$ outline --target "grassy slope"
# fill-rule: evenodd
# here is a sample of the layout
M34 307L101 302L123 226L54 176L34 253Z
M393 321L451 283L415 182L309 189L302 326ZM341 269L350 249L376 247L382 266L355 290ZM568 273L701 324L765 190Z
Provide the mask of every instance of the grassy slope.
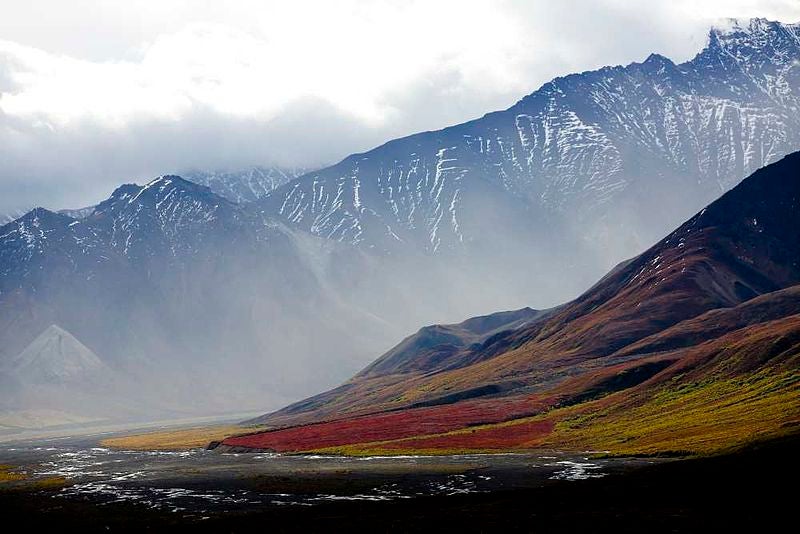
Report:
M108 438L101 441L102 446L112 448L130 450L183 450L206 447L211 441L220 441L228 437L254 430L239 426L215 426L214 425L184 429L148 432L139 434Z
M567 408L556 409L541 415L444 433L397 440L349 444L344 446L321 448L319 452L355 455L382 454L443 454L473 452L497 452L501 450L554 449L602 452L615 455L707 454L733 448L758 440L800 433L800 372L796 371L774 374L766 371L754 375L665 388L630 409L615 407L605 409L596 401Z
M287 452L310 451L356 455L375 454L486 452L540 448L601 451L619 455L682 454L703 454L728 449L754 440L800 432L800 314L747 326L696 346L684 348L578 376L562 382L552 396L482 399L422 409L407 410L246 436L225 441L232 445L256 446ZM667 367L658 367L655 375L635 385L603 394L598 385L608 387L610 378L617 378L653 362L663 362Z
M794 371L775 375L767 372L742 377L679 385L661 390L636 408L626 411L619 408L581 413L561 421L545 442L555 445L609 452L617 455L709 453L716 452L760 439L800 432L800 372Z
M737 446L762 437L782 435L800 432L800 314L737 331L689 350L687 355L677 368L666 370L659 383L621 393L594 403L575 417L563 420L550 438L553 442L598 450L608 450L616 454L648 454L673 451L682 452L706 453Z
M601 451L616 455L701 454L717 452L762 439L800 433L800 316L796 315L737 331L690 350L679 364L669 368L639 386L600 398L546 411L541 414L506 422L461 429L445 433L369 443L355 443L323 450L348 454L394 454L411 452L444 453L538 448Z
M793 432L797 428L800 337L800 271L800 156L799 152L757 172L638 257L619 266L589 290L542 321L500 335L500 344L471 346L450 357L472 363L444 369L423 365L427 359L406 365L410 372L357 377L341 387L261 419L269 423L293 428L227 440L226 444L290 451L326 450L330 452L500 450L546 446L644 454L682 450L701 453L735 445L761 435ZM488 419L482 414L464 415L469 403L450 400L482 388L503 393L481 398L495 414L525 398L551 399L547 404L500 419ZM415 406L446 403L431 411L415 411Z

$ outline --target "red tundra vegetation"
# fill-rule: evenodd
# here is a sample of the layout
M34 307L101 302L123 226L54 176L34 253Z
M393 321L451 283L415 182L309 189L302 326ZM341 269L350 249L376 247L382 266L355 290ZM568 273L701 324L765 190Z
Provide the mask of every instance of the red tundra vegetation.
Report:
M448 432L470 426L502 422L540 413L554 404L555 398L520 397L520 398L488 399L469 401L448 405L419 408L373 415L344 420L313 424L228 438L223 443L228 446L273 450L277 452L296 452L361 443L393 440Z

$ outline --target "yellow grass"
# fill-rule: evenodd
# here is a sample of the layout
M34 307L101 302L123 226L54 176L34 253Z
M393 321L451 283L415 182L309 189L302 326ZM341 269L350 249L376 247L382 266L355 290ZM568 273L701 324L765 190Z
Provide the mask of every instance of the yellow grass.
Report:
M20 471L18 467L8 465L0 464L0 492L52 491L59 490L67 485L67 481L64 477L58 476L41 478L31 477L25 471Z
M186 450L206 447L211 441L220 441L230 436L258 430L254 428L232 425L219 425L160 431L109 438L102 440L100 445L111 448L130 450L158 450L171 451Z
M0 465L0 483L7 482L12 482L24 480L27 478L27 475L23 473L13 471L13 466L5 465Z
M613 455L686 455L715 453L760 440L800 432L800 372L795 370L781 373L764 370L756 374L662 388L632 404L616 404L604 409L596 401L554 410L536 416L431 435L435 437L461 434L514 426L539 420L552 419L558 421L552 433L535 443L521 443L518 451L532 448L548 450L600 451ZM384 447L388 443L411 442L421 436L381 442L362 443L320 449L316 452L354 456L376 454L448 454L468 452L497 452L497 450L480 450L442 449L426 450Z
M564 419L546 441L553 445L604 451L617 455L646 455L672 453L708 454L739 446L750 442L800 431L800 372L793 371L779 374L764 372L749 376L682 385L662 390L642 404L627 409L617 406L598 412L589 411Z

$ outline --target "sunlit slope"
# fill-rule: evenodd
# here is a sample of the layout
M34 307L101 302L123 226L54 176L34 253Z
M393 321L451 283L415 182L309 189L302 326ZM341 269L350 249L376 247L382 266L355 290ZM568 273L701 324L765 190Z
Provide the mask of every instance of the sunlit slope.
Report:
M386 373L363 372L341 387L259 419L270 425L304 426L225 440L226 445L285 450L338 450L342 452L385 450L491 450L545 446L646 453L680 450L699 452L729 446L758 437L794 431L798 415L798 341L800 337L800 232L800 153L760 170L644 253L616 268L581 297L543 316L447 353L448 368L430 364L430 346L419 352L420 360L389 367Z

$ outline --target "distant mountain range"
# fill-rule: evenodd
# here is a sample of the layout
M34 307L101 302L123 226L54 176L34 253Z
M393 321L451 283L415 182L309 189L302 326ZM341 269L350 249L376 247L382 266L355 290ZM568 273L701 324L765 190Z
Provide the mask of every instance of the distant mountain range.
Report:
M498 309L539 308L421 332L406 348L427 352L424 360L436 373L485 358L485 351L466 356L464 352L486 343L510 341L494 331L512 324L544 324L564 312L550 307L582 292L614 263L632 256L758 168L800 148L800 26L755 19L711 31L708 44L692 61L677 65L655 54L643 62L557 78L510 108L461 125L399 139L326 168L294 177L297 171L259 168L236 172L200 172L162 176L144 185L125 184L97 206L59 212L37 208L0 227L0 363L13 360L54 323L69 333L119 376L147 386L150 402L180 413L275 407L341 382L407 333L432 322L452 321ZM423 360L404 361L405 349L398 349L369 372L418 368ZM728 289L727 298L742 298L765 289L749 280ZM504 391L515 389L516 377L491 385ZM450 338L447 349L427 344ZM7 401L0 393L0 413Z
M234 203L245 203L260 199L272 190L309 171L309 169L272 166L256 166L249 168L225 171L221 170L214 171L194 169L179 173L182 177L194 183L208 187L215 193ZM66 208L57 211L76 219L81 219L91 214L95 205L79 208ZM0 224L11 222L21 217L31 209L0 213Z
M288 399L296 391L328 380L329 374L344 368L357 369L365 349L385 346L392 330L340 298L328 285L326 264L339 248L302 235L256 216L204 187L175 176L163 176L143 186L124 184L87 216L80 219L38 208L0 229L0 361L11 361L54 323L67 330L120 375L140 384L140 392L183 414L188 404L192 411L230 408L235 397L238 404L257 392L260 399ZM365 333L354 339L349 332L350 324L362 324ZM242 394L231 396L227 390L235 382ZM15 399L0 397L0 411ZM300 326L306 324L315 330L311 337Z
M215 193L235 203L251 202L262 198L273 190L306 173L310 170L300 168L268 167L258 166L249 169L233 171L208 171L196 170L180 173L182 177L195 183L209 187Z
M515 247L565 251L564 264L586 263L594 273L582 283L587 283L621 258L640 252L646 245L759 168L800 147L800 26L757 19L733 22L729 28L711 30L707 46L692 60L679 65L655 53L640 63L569 75L549 82L508 109L462 124L394 140L373 150L350 156L335 165L310 173L269 193L261 203L264 211L313 234L381 251L462 252L472 258L491 254L515 261ZM564 285L586 272L561 273ZM552 255L536 263L552 263Z
M794 431L800 424L800 232L800 152L758 171L640 255L616 267L579 298L547 312L520 311L479 318L457 325L424 328L340 387L253 421L291 428L230 438L223 445L285 451L370 452L478 450L549 446L631 453L701 452Z

